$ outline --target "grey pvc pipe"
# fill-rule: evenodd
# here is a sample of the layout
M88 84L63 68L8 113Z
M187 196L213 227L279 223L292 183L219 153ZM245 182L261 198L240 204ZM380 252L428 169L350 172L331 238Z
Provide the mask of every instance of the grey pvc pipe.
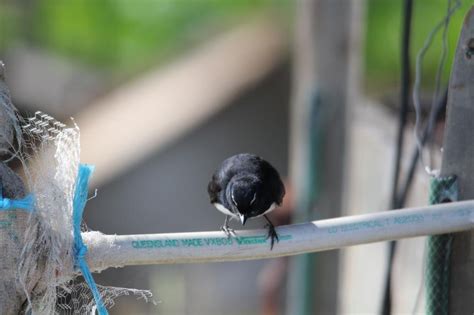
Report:
M266 238L266 230L236 230L236 236L229 238L221 231L202 232L131 235L105 235L99 232L83 232L83 238L88 248L87 260L92 271L98 271L111 267L118 267L130 265L193 263L215 262L260 259L322 251L362 244L420 236L462 231L474 229L474 200L421 207L344 217L276 227L281 240L270 251L270 242Z

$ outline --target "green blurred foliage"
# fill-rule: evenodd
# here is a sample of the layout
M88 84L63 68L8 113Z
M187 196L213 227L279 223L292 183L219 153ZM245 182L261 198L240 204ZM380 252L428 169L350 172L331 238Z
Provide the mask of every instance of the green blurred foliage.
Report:
M69 1L47 0L40 0L37 20L36 36L43 45L62 53L84 59L98 65L117 68L127 71L147 64L152 61L167 57L182 46L191 42L220 27L224 27L238 18L259 10L270 2L265 0L253 1L249 0L236 1L200 0L195 1L177 0L143 0L139 1L127 0L75 0Z
M12 7L5 4L0 1L0 49L4 49L8 44L15 40L17 34L19 17L18 16L18 10Z
M369 91L376 91L391 86L398 85L400 80L401 32L403 1L387 0L368 0L366 43L365 48L365 67L366 83ZM411 65L413 81L415 74L415 60L427 37L436 24L443 20L447 10L448 0L414 0L411 40ZM449 76L450 67L465 14L473 3L473 0L463 0L461 6L454 14L451 19L447 35L449 52L443 77L445 82ZM437 68L442 49L442 31L439 31L423 61L423 87L433 86Z
M0 5L0 50L19 38L62 55L74 58L120 75L125 75L139 72L156 63L165 61L203 39L222 30L259 14L276 11L285 18L283 24L292 19L294 2L289 0L67 0L4 0ZM366 28L364 62L366 85L369 91L381 91L399 84L401 20L402 0L367 0ZM448 0L414 0L412 44L411 52L413 70L416 55L430 31L445 15ZM474 0L462 0L463 5L452 17L448 33L449 53L444 78L448 77L454 51L464 15L472 4ZM423 73L423 86L429 86L433 84L435 73L441 50L441 36L438 34L424 62Z

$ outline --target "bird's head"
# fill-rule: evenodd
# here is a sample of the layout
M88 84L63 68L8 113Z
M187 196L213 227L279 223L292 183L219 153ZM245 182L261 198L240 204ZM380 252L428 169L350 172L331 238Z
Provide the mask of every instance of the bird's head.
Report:
M259 179L255 176L249 175L240 175L232 178L227 187L226 194L227 201L234 211L234 213L237 213L243 226L248 218L253 216L254 208L255 203L258 197L258 193L261 183Z

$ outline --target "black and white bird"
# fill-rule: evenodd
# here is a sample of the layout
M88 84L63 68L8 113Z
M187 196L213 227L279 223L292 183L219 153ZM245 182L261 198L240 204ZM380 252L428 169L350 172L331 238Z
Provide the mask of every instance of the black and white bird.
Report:
M268 238L271 238L271 247L272 249L275 241L280 241L273 225L266 215L282 203L285 192L284 185L277 171L271 164L259 157L252 154L245 153L235 155L225 160L219 168L214 173L211 180L208 185L208 191L211 203L220 211L226 215L222 230L229 236L235 232L227 226L230 218L238 218L243 226L248 219L263 216L268 223Z

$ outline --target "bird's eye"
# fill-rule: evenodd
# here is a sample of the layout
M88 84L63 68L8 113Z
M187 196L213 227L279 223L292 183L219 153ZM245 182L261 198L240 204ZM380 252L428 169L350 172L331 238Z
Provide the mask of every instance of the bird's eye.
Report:
M251 205L255 202L256 198L256 193L255 193L252 200L251 199L250 205Z

